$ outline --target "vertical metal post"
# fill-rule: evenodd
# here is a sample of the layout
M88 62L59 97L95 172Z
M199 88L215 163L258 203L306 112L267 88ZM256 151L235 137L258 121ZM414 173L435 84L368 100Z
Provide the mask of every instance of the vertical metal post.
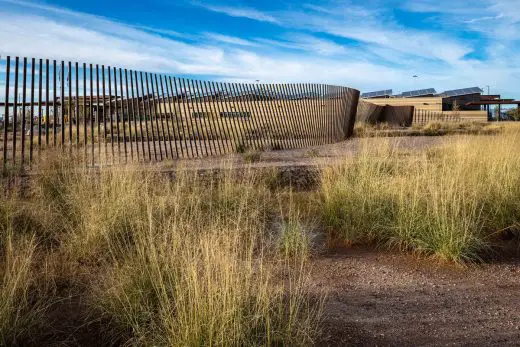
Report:
M147 107L147 103L148 101L145 102L145 92L143 78L143 74L144 73L140 72L141 93L141 97L143 108L143 115L145 123L146 137L146 142L147 144L149 161L151 161L152 160L151 155L151 149L149 133L148 118ZM139 94L139 90L137 90L138 96ZM141 132L142 130L142 124L141 126ZM144 150L143 148L143 152L144 154Z
M298 112L299 116L304 122L305 126L304 128L307 134L306 139L307 137L307 145L310 146L314 145L314 141L313 137L315 132L315 128L313 126L310 110L308 106L306 92L305 94L303 84L297 83L292 86L296 90L297 100L297 104L300 111Z
M113 66L114 82L114 92L115 102L114 100L115 109L116 123L117 139L118 159L118 163L122 162L121 161L121 154L120 123L120 117L118 101L119 97L118 96L118 89L117 72L117 68Z
M26 105L27 75L27 59L28 58L24 57L23 62L23 66L22 97L22 115L21 134L20 132L21 138L21 165L23 169L25 159L25 138L26 116Z
M3 149L3 167L5 170L7 163L7 150L8 138L9 116L9 106L10 74L10 56L7 56L6 63L6 76L5 99L5 103L4 126Z
M18 107L18 90L19 68L19 57L15 57L15 78L14 89L13 118L13 148L12 152L13 156L13 164L17 163L16 162L16 145L17 139Z
M102 110L103 114L102 116L103 118L103 128L104 150L104 158L106 162L108 162L107 155L107 139L106 118L106 111L105 113L106 105L106 92L105 71L105 66L103 65L101 66L102 78L102 90L103 106ZM110 101L109 104L110 106Z
M290 147L301 147L303 142L301 138L302 130L299 117L297 115L292 103L291 93L288 89L288 85L284 84L278 84L278 90L283 108L282 117L287 120L287 133L285 136L289 141Z
M155 100L159 95L157 82L157 78L156 74L150 74L150 78L152 94L152 111L154 115L156 123L159 142L159 146L161 162L163 159L161 144L161 132L162 134L162 140L164 148L166 158L169 159L166 143L166 139L164 129L164 124L161 113L157 111L157 106ZM160 119L161 126L159 129L159 117ZM155 78L155 83L153 82Z
M266 95L264 85L262 84L257 84L257 89L259 96L259 108L261 109L264 116L264 122L266 130L266 136L269 140L270 145L272 150L275 144L276 134L272 131L273 125L272 118L270 113L270 109L268 105L269 100Z
M320 98L319 102L320 112L320 116L323 126L322 130L324 139L324 143L330 143L331 141L328 124L328 120L326 116L326 114L325 92L326 92L324 84L320 84L318 85L320 92Z
M210 151L212 144L215 154L222 154L221 149L220 143L218 141L218 135L214 128L215 128L213 122L211 115L211 110L209 109L210 105L207 97L208 95L207 90L203 89L202 82L196 80L196 88L201 91L202 95L201 105L201 109L205 112L204 119L204 125L207 129L209 126L209 135L207 136L207 140L210 144ZM208 131L206 128L206 134Z
M259 127L258 128L257 120L255 116L254 111L250 102L250 96L245 87L245 84L237 83L236 85L241 96L241 100L242 104L250 116L248 120L250 124L249 131L253 139L255 144L255 148L258 150L263 150L263 145L258 135L258 131ZM253 130L250 130L252 126Z
M132 162L134 159L134 153L133 148L134 140L132 130L132 121L133 119L135 124L135 117L133 103L133 95L131 98L128 83L128 70L124 69L125 78L126 100L126 110L128 119L129 131L129 135L130 149ZM132 117L130 114L130 100L132 100ZM136 132L136 128L134 126L134 133ZM133 92L133 88L132 86L132 90Z
M100 65L96 64L96 112L97 130L98 152L98 158L99 164L102 164L101 159L101 141L100 110L100 98L99 77L99 66Z
M220 129L219 136L223 141L225 145L224 152L226 152L226 147L228 152L233 151L229 144L229 129L227 129L225 121L221 116L221 105L219 100L220 96L219 92L215 89L214 82L208 82L209 89L212 96L212 102L216 115L216 122Z
M73 121L72 114L72 64L69 60L68 65L68 110L69 132L69 144L71 150L72 148L72 137L73 139L72 126Z
M335 127L334 120L332 114L332 107L331 96L332 92L331 87L330 85L325 85L326 93L325 91L326 97L326 118L329 125L330 141L331 143L335 143L336 141Z
M225 89L226 94L229 96L228 101L230 108L234 111L230 112L232 122L235 130L238 135L237 137L240 143L243 147L247 147L247 144L244 138L240 124L240 120L237 121L236 117L237 111L236 113L234 104L236 99L232 92L230 91L230 87L228 83L224 83Z
M333 124L334 131L335 137L335 142L339 142L342 138L342 128L337 113L337 106L336 102L337 98L337 89L336 87L331 85L330 88L331 110L331 117Z
M251 114L254 122L256 136L262 150L264 150L267 146L266 144L268 143L267 139L263 136L263 132L262 128L263 124L263 118L261 117L261 113L258 109L258 98L257 93L253 91L250 84L242 84L243 88L245 92L250 95L247 98L248 103L251 110Z
M338 87L338 97L339 113L338 115L343 124L343 130L344 140L350 137L349 130L350 119L350 115L348 107L352 102L353 94L346 91L346 88L342 87Z
M215 129L215 134L219 148L219 151L221 155L226 153L226 145L229 150L229 145L225 135L225 131L221 122L220 112L216 109L218 104L216 99L216 95L211 89L211 83L204 81L203 83L205 91L207 95L210 121L212 122Z
M227 132L227 136L229 136L232 143L230 147L231 148L231 152L235 152L236 150L237 137L233 127L229 119L229 112L228 107L224 100L223 95L223 91L222 84L218 83L212 82L213 87L218 93L219 106L222 108L222 112L220 113L220 117L223 118L223 122L226 126ZM214 86L217 85L218 89Z
M211 147L209 152L208 147L205 138L204 130L202 122L200 117L194 115L199 114L200 116L199 104L198 100L199 94L195 88L193 80L187 80L188 87L190 89L192 97L190 101L192 105L193 112L190 114L190 118L193 118L197 128L197 134L196 143L200 146L202 155L204 155L202 148L204 148L206 156L210 155Z
M45 112L45 143L48 148L49 142L49 123L50 103L49 98L50 100L49 91L50 86L49 79L49 59L46 59L46 85L45 89L46 93Z
M150 125L152 128L152 134L153 148L155 157L155 161L157 161L157 147L155 143L155 138L156 140L155 133L156 135L155 130L157 130L157 139L159 136L159 125L157 124L157 129L156 127L155 129L153 124L154 120L153 114L154 114L152 107L152 103L149 99L153 99L154 95L153 94L153 90L151 94L150 91L150 86L148 83L148 74L149 73L145 72L146 86L146 92L147 96L146 100L148 105L148 110L150 117ZM159 138L159 155L162 161L162 159L161 142ZM150 79L151 81L152 77L150 74ZM156 123L157 123L157 119L155 119Z
M308 98L309 110L311 114L311 117L313 126L314 142L317 145L321 144L320 143L319 130L319 124L317 121L317 117L315 101L315 96L314 98L315 93L313 89L313 85L311 84L304 84L304 89Z
M179 90L177 87L177 78L174 77L173 79L175 91L175 95L176 93L178 100L179 112L178 119L180 116L181 120L181 127L186 150L187 156L189 156L188 151L188 147L187 145L189 140L186 135L185 131L184 122L188 127L188 121L187 116L188 112L186 110L185 102L185 98L186 92L182 93L182 89L181 84L179 79ZM190 147L192 158L194 155L193 148L190 140ZM184 117L182 117L183 112L182 112L180 108L180 103L182 102L184 113ZM171 77L170 79L170 86L173 92L173 89L171 83ZM188 131L189 133L189 128Z
M84 139L83 140L84 150L85 160L87 160L87 156L88 152L87 148L88 146L88 140L87 119L87 110L86 106L87 102L87 86L86 63L83 63L83 135Z
M136 96L134 93L134 73L131 69L129 72L130 76L131 93L132 103L132 115L134 122L134 131L136 146L136 151L138 163L140 160L139 143L139 139L137 135L138 130L137 123L137 117L139 117L140 121L141 128L140 135L141 142L144 147L142 140L142 125L141 121L139 105L138 96L136 101ZM136 76L136 85L137 83L137 74ZM137 112L136 109L136 102L137 104ZM143 157L144 155L144 148L143 149Z
M238 110L238 115L237 119L244 138L244 145L248 148L253 145L250 135L250 131L248 125L250 120L246 117L243 117L244 111L242 97L239 92L236 83L230 83L230 87L234 95L234 102L237 112Z
M142 123L144 117L146 120L144 105L144 100L145 99L141 98L141 102L138 100L140 100L139 94L139 80L137 71L134 71L135 78L137 109L139 120L140 137L143 160L146 161L146 153L144 145L144 135ZM150 148L148 147L149 160L151 160L150 152ZM141 103L143 104L143 112L141 115ZM141 86L142 84L142 72L141 74ZM143 93L143 89L141 89L141 96Z
M323 121L320 116L321 115L320 110L321 110L319 85L315 83L314 82L311 86L312 91L313 95L314 113L314 118L315 116L317 126L316 128L316 132L318 137L318 141L320 145L326 143L325 139L323 136Z
M312 99L312 94L309 90L309 84L300 84L300 89L302 92L303 102L310 125L313 130L311 131L310 136L311 145L318 145L318 140L316 135L317 133L317 125L315 121L314 114Z
M183 155L182 143L180 141L180 135L179 130L180 132L178 121L178 117L175 111L175 115L173 111L176 107L172 108L173 99L172 101L172 95L168 86L168 77L164 75L164 85L163 83L163 79L160 75L161 85L161 90L163 94L163 100L168 102L168 108L169 114L173 135L176 157L178 158L182 157L179 154L179 146L181 155ZM170 127L168 124L168 133L170 137ZM164 95L166 91L167 98L165 100ZM176 138L175 130L177 130L177 136ZM174 123L173 117L175 117L175 121ZM170 149L171 147L171 139L170 141ZM164 90L163 86L167 87ZM166 106L165 111L166 113Z
M291 143L292 147L303 147L303 140L301 136L303 132L301 124L301 119L297 115L293 106L290 95L291 94L286 84L280 84L279 86L282 97L282 102L284 106L284 117L288 119L290 124L291 124L290 131Z
M94 120L93 93L93 66L91 63L89 66L89 73L90 81L89 88L90 86L89 95L89 105L90 127L91 149L92 161L92 166L96 165L95 164L95 151L94 130Z
M75 107L76 129L76 145L79 149L80 133L81 126L80 121L80 116L79 95L79 66L78 62L75 62L75 78L76 76L75 85Z
M108 77L108 98L109 106L108 104L110 123L110 129L111 151L111 161L113 164L115 155L114 150L114 129L112 111L112 87L111 89L112 82L112 78L111 76L112 70L110 66L107 67Z
M305 97L300 88L300 84L295 83L290 85L294 92L295 96L295 100L296 118L299 120L302 127L303 142L302 146L307 147L312 145L312 134L314 130L311 124L307 110L304 103Z
M33 152L34 130L34 114L35 94L34 96L35 90L35 66L36 62L35 58L32 58L31 63L31 97L30 95L31 100L30 115L31 116L30 121L30 139L29 156L29 160L32 164L33 156Z
M125 157L124 160L126 164L127 162L127 154L126 133L126 126L125 115L124 102L124 98L123 79L122 70L123 69L119 68L119 78L120 84L121 104L120 102L121 108L121 117L123 128L122 130L123 138L124 153ZM118 134L118 139L119 137L119 132ZM119 120L118 123L119 125Z
M61 146L64 147L65 145L65 91L65 66L64 61L61 61L61 78L60 89L61 93L60 98L60 102L61 122Z
M42 120L42 116L43 110L42 106L43 92L43 79L42 81L43 73L43 60L39 58L39 80L38 89L39 87L38 96L38 151L42 150L41 149L41 140Z
M286 147L289 148L297 147L297 133L293 130L296 130L290 125L294 125L295 118L291 116L291 114L288 109L288 105L290 102L290 98L287 97L286 93L283 89L281 84L274 84L273 86L275 94L275 104L274 106L275 112L278 116L277 123L281 123L285 131L282 132L282 136L286 142Z
M146 94L147 92L146 98L146 102L150 118L150 124L152 132L152 138L154 153L154 158L156 162L158 160L157 153L157 151L155 141L155 129L154 131L152 112L150 102L150 92L148 78L148 73L145 73L146 87ZM148 121L146 123L148 126ZM144 90L143 88L143 92L144 94Z
M322 134L321 133L322 127L321 120L319 116L319 96L316 84L309 84L308 87L310 97L313 116L315 127L315 131L316 143L319 145L324 143Z
M53 146L56 147L57 145L57 119L58 121L57 114L57 96L56 98L57 92L57 69L56 60L53 60L53 104L52 102L53 108Z
M313 131L307 111L304 104L304 96L301 91L300 84L295 83L290 86L295 92L296 97L295 104L297 115L297 117L300 121L303 126L303 129L302 133L304 137L303 146L307 147L312 145L312 135Z
M185 79L181 79L182 81L182 86L184 90L186 98L186 104L188 105L186 114L185 115L188 121L188 125L192 124L191 125L191 129L189 132L191 136L190 136L189 140L192 147L193 149L193 145L195 142L195 150L197 158L199 156L199 152L197 143L195 138L196 137L191 134L194 134L196 130L198 132L198 130L193 124L193 118L191 114L190 107L190 106L191 101L190 100L192 96L191 89L189 91L186 87ZM196 126L196 122L195 120L195 124ZM202 153L202 149L201 147L201 151ZM189 99L188 97L189 94Z

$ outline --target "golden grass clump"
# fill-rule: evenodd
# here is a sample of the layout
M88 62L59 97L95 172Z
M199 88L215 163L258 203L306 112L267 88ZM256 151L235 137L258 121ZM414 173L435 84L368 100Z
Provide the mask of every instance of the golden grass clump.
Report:
M198 173L180 170L173 180L160 173L145 172L129 167L101 169L95 173L73 162L49 159L34 178L29 199L22 201L14 199L12 204L27 206L26 212L40 222L40 228L17 223L18 241L29 240L14 251L11 240L2 228L1 241L4 257L0 269L4 280L0 289L0 342L18 341L18 334L32 334L36 340L42 333L32 328L48 321L44 308L56 303L63 306L72 297L79 297L82 304L69 310L79 310L83 325L99 324L102 328L97 334L102 338L101 344L197 346L206 345L309 345L318 335L321 299L310 297L306 292L308 252L297 252L287 261L283 251L273 245L272 224L275 217L278 193L270 190L251 172L236 174L231 170L224 170L216 177L200 178ZM45 286L39 277L53 279L56 289L47 294L45 306L37 305L28 298L34 287ZM35 257L45 264L37 268L46 272L45 276L33 276ZM13 216L9 214L2 225L12 226Z
M13 201L7 200L0 207L0 328L0 345L22 345L26 343L34 343L38 340L33 333L45 327L45 321L42 317L47 304L41 298L35 287L36 277L35 261L36 241L35 237L26 232L27 228L21 214L17 211L18 207Z
M456 262L480 259L489 246L495 231L518 230L520 223L520 153L509 149L520 141L520 130L513 126L499 136L487 136L455 137L446 142L444 146L419 153L411 151L405 153L396 151L383 140L376 148L365 143L357 157L348 159L340 166L326 169L322 176L322 215L330 230L336 235L355 242L376 242L437 256L443 259Z

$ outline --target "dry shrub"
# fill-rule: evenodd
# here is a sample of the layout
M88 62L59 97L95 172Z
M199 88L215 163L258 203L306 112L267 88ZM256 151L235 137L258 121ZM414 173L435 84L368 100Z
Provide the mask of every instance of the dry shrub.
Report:
M45 309L51 303L43 301L36 287L35 253L37 245L35 236L30 231L30 225L28 221L24 221L17 202L12 200L5 200L0 208L0 309L0 345L23 345L35 343L42 334L42 330L46 325Z
M432 255L452 261L478 260L489 247L491 235L498 230L519 230L520 220L520 153L507 149L520 141L520 131L515 127L498 136L455 137L442 147L435 150L404 157L384 141L374 148L364 143L360 155L353 159L347 159L343 165L325 170L322 177L322 215L331 232L346 239L361 242L376 241L388 245Z
M80 165L76 165L56 159L40 170L34 189L33 203L45 210L46 223L55 232L52 236L62 259L72 264L69 276L79 276L90 288L87 300L90 310L88 321L102 320L105 327L106 342L136 345L304 345L312 343L317 333L322 298L312 298L305 293L306 277L305 254L296 253L290 262L280 262L277 248L272 246L269 230L276 211L274 194L250 171L236 176L232 170L223 170L218 179L203 179L194 172L180 170L173 181L159 173L145 172L131 167L103 169L93 172Z

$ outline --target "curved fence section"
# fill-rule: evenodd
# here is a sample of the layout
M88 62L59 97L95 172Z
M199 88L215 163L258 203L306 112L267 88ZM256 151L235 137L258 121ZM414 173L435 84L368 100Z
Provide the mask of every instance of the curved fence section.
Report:
M458 112L440 112L425 110L416 109L413 116L413 124L426 124L430 122L461 122L462 120Z
M1 119L0 124L4 167L10 165L22 165L37 160L39 154L52 147L78 151L83 154L88 163L154 162L169 159L215 156L248 150L271 150L297 148L341 141L352 135L360 91L350 88L321 84L258 84L211 82L179 78L168 75L136 71L108 66L43 59L8 57L1 61L0 81L4 87L0 96Z

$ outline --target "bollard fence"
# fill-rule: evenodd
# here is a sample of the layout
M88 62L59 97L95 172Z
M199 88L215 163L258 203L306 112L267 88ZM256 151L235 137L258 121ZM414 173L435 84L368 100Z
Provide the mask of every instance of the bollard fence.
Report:
M415 124L424 124L435 121L442 122L461 122L460 116L455 114L445 114L440 112L425 110L416 109L414 113L413 122Z
M352 135L359 95L357 90L345 87L320 84L258 84L213 82L174 77L169 75L137 71L103 65L30 58L8 57L0 61L0 82L4 89L0 98L0 106L4 112L0 125L2 133L3 166L20 165L36 161L41 153L50 148L61 148L64 152L77 151L85 157L86 162L93 165L102 163L153 162L172 159L217 156L248 150L272 150L304 147L341 141Z

